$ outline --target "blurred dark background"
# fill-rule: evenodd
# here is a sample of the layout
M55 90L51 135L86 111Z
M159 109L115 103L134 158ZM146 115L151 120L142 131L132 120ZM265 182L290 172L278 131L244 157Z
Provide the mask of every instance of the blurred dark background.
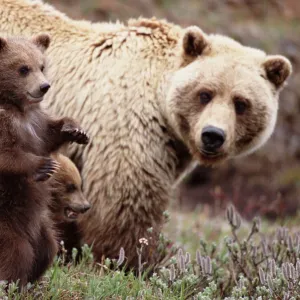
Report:
M87 19L95 22L120 20L125 22L130 18L135 18L141 16L163 18L183 26L198 25L207 33L219 33L228 35L246 45L260 48L271 54L282 54L288 57L293 63L294 73L290 80L288 86L281 95L279 116L275 133L265 147L251 156L228 162L219 168L213 169L199 167L185 180L180 193L180 205L182 209L192 210L200 203L206 203L216 210L225 206L229 201L234 203L244 217L251 217L255 214L260 214L272 218L295 214L300 206L300 34L300 2L296 0L149 0L49 0L48 2L74 19Z

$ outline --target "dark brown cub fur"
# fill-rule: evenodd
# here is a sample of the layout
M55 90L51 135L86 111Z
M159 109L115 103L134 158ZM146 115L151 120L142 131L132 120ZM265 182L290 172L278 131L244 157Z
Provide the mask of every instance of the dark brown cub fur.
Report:
M67 157L60 153L56 153L51 155L53 159L59 163L60 167L50 180L52 200L51 199L50 207L52 218L57 234L58 242L64 241L64 247L67 252L65 255L66 262L72 257L72 249L77 248L79 252L81 248L81 236L76 222L79 215L85 213L91 206L85 197L82 191L82 182L80 174L74 163Z
M40 107L40 103L50 86L44 75L45 58L43 52L48 47L50 39L47 35L41 34L29 40L20 38L0 38L0 182L0 280L15 281L20 280L20 285L24 286L27 282L32 282L38 279L48 267L57 251L57 244L52 229L52 222L48 215L48 205L51 198L48 179L56 170L58 165L49 155L67 142L88 143L88 138L73 120L66 118L55 120L50 118Z

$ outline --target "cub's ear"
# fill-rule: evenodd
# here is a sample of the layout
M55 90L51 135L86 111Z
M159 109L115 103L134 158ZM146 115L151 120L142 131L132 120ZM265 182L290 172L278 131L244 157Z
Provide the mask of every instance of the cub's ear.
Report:
M7 45L7 40L5 38L1 37L0 38L0 51L2 51Z
M268 55L263 65L263 66L266 72L267 77L270 82L274 84L277 89L281 87L290 75L292 72L292 66L289 60L283 56L279 55L270 55L269 57Z
M50 44L50 40L51 40L49 35L44 33L40 34L39 34L33 37L32 37L31 41L37 46L39 47L42 52L43 52L48 48Z
M186 55L195 57L199 55L201 55L204 50L208 45L207 37L205 34L199 27L195 26L191 26L187 28L186 29L183 38L183 48L184 52Z

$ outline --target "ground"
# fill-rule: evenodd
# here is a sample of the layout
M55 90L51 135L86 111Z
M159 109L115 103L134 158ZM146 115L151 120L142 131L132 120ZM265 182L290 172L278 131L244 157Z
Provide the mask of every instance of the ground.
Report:
M219 211L218 216L212 217L210 207L202 206L192 213L179 213L173 210L169 213L170 219L167 223L164 231L165 235L176 241L176 246L182 247L184 259L186 263L185 270L181 273L181 265L177 254L164 262L165 268L160 265L148 279L144 271L135 276L130 272L125 274L121 268L110 270L106 267L112 262L105 259L102 264L93 264L91 249L83 247L83 259L76 267L73 263L63 266L61 258L56 260L53 266L47 273L40 283L29 287L28 291L23 294L17 293L13 284L9 289L8 299L119 299L226 299L247 299L239 297L249 289L240 289L241 281L244 277L243 272L234 267L235 273L231 270L231 263L226 264L226 260L230 255L227 236L234 238L233 227L229 223L230 219L235 226L234 216L226 220L225 211ZM285 226L289 228L290 235L299 228L300 220L299 216L294 218L282 219L277 222L262 221L260 233L254 235L253 242L260 243L260 234L271 237L276 233L277 238L283 227L278 226ZM201 252L201 256L205 263L206 254L211 257L211 273L203 277L204 268L200 273L192 269L197 268L197 263L193 263L198 248ZM268 292L263 290L268 288L268 284L257 283L260 270L251 270L249 265L246 270L253 278L253 285L257 284L255 291L261 295ZM242 221L242 226L236 233L241 240L247 236L253 227L251 222ZM276 267L278 273L284 266L284 261L288 261L290 256L282 254L276 260ZM283 290L287 283L281 273L274 279L275 284L283 285L278 290ZM224 290L222 295L215 291L214 282ZM172 267L168 266L169 261L173 267L176 278L170 281ZM236 260L232 255L232 263L242 266L242 261ZM236 283L228 278L228 274L236 276ZM227 288L220 281L224 276L228 284ZM279 299L266 294L262 299ZM162 247L168 248L167 242L162 242ZM139 248L147 246L142 242ZM222 275L220 265L224 268ZM190 263L188 257L190 253L191 259ZM265 270L262 262L261 268ZM276 286L272 289L276 292ZM285 291L289 291L286 286Z

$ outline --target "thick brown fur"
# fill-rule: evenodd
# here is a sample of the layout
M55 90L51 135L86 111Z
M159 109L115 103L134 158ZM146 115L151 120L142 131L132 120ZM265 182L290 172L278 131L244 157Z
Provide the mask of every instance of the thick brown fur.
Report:
M50 199L50 192L48 178L56 171L58 164L50 157L50 153L56 150L66 142L86 143L88 139L73 120L67 118L56 120L52 119L41 109L40 104L49 87L48 83L43 73L45 61L43 52L48 46L50 42L49 36L42 34L29 40L18 38L0 38L0 128L1 132L0 143L0 260L0 280L18 281L22 287L28 282L33 282L41 276L50 264L57 251L57 245L52 228L52 222L48 215L48 206Z
M81 235L76 222L78 215L86 212L91 206L90 204L83 194L82 189L82 182L80 174L74 163L66 156L60 153L55 153L50 156L61 165L59 169L51 179L51 193L52 199L50 205L52 219L54 223L57 234L58 242L64 241L64 248L67 252L67 258L70 258L72 253L72 249L77 248L80 252L81 244Z

